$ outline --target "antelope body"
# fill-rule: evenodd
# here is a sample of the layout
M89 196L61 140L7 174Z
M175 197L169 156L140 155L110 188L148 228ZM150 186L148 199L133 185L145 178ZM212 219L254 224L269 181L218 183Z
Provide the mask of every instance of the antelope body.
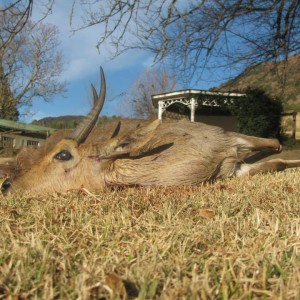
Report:
M11 177L2 184L3 194L27 191L31 193L40 195L55 192L64 192L69 190L85 188L94 192L107 186L154 185L189 185L233 176L250 175L260 172L277 171L287 168L300 166L300 160L293 160L289 161L277 159L260 162L256 162L264 156L281 151L281 146L277 140L252 137L232 132L225 131L221 128L200 123L192 123L186 120L178 121L169 121L161 123L157 120L150 122L143 120L125 120L121 122L110 123L100 126L95 126L97 119L105 100L105 78L101 68L101 91L99 97L93 85L94 106L86 118L78 126L74 131L60 131L50 137L42 147L37 149L28 148L21 151L17 157L14 165L2 169L2 173Z

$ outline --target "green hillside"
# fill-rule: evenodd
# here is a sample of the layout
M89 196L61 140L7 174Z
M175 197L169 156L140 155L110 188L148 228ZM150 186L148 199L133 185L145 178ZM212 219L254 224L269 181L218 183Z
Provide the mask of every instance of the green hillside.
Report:
M83 118L83 116L73 115L65 115L67 116L52 117L48 117L38 120L34 120L32 123L32 124L37 125L55 128L58 129L72 128L76 126Z
M247 68L245 71L235 78L223 84L213 90L226 91L241 91L248 87L265 89L264 90L272 96L279 97L281 96L285 107L285 109L293 109L300 112L300 53L292 56L288 59L286 82L284 89L282 83L282 76L280 76L284 66L282 62L278 62L277 64L268 62L263 63Z
M53 117L48 117L38 120L34 120L31 124L49 127L57 129L62 129L73 128L77 126L84 117L85 116L73 115L67 115L63 116ZM99 117L98 123L104 123L112 119L118 118L115 116L110 117L104 116L100 116L102 117Z

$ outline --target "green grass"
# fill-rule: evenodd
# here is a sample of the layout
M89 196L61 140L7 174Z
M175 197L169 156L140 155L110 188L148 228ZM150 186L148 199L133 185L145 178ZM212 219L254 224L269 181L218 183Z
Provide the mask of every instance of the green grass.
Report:
M295 102L291 102L287 104L286 105L285 109L288 110L293 110L297 112L300 112L300 103Z
M196 187L160 188L131 188L120 190L106 190L95 195L82 192L50 196L46 198L18 197L1 198L0 211L1 230L0 267L0 299L234 299L300 299L300 170L292 170L286 172L233 179Z

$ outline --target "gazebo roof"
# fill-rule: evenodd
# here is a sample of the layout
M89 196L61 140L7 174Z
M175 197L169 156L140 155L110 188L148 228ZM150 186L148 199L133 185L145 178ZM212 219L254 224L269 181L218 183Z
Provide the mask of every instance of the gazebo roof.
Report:
M188 89L186 90L182 90L171 92L153 95L151 96L153 105L156 108L158 108L158 102L162 100L163 101L173 100L178 99L184 99L188 100L192 98L193 98L202 105L207 105L218 106L217 100L223 99L224 100L232 100L232 99L245 96L246 95L241 93L223 92L217 92L205 90L192 89Z

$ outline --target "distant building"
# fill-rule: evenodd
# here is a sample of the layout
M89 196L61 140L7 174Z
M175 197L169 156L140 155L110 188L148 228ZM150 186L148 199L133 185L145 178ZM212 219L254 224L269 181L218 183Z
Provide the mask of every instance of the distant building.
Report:
M38 147L44 143L45 139L55 131L55 129L47 127L40 126L17 122L8 120L0 119L0 149L11 149L18 150L22 148L27 146Z
M166 118L179 119L184 119L189 118L192 122L197 121L212 125L218 126L231 131L237 131L237 122L235 117L231 115L229 111L226 108L228 104L232 103L235 99L246 96L246 94L226 92L217 92L205 90L200 90L188 89L160 94L152 95L152 103L154 107L158 109L158 117L161 121L164 113ZM294 111L282 112L281 129L281 134L295 138L300 139L300 131L296 124L297 112ZM172 105L180 103L181 105L181 109L172 109ZM182 106L186 108L182 110Z
M199 90L189 89L187 90L183 90L160 94L154 95L152 97L153 106L158 109L158 118L162 120L163 114L168 108L172 111L171 106L178 103L188 108L191 122L198 121L213 125L220 126L227 130L237 131L237 123L235 118L227 111L226 113L226 106L234 101L235 98L245 97L245 94L225 92L216 92L204 90ZM184 119L188 114L185 110L181 115ZM170 114L167 110L166 117ZM170 116L172 118L171 113Z

